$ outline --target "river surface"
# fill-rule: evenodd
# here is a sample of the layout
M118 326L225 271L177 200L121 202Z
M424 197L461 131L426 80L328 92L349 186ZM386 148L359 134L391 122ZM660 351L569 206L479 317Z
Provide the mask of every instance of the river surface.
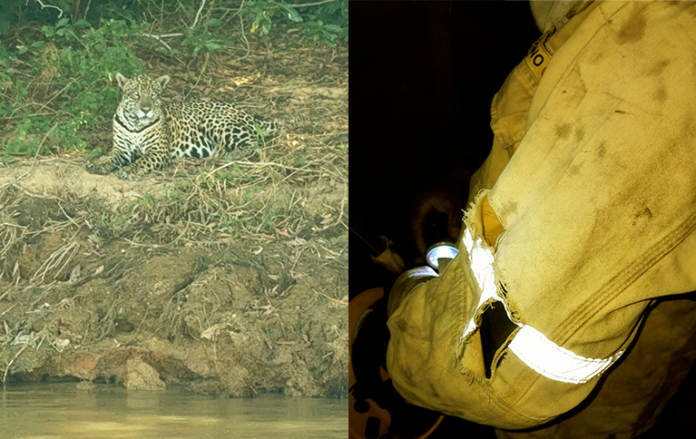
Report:
M171 388L161 392L128 391L117 385L97 384L93 390L78 390L75 383L34 383L9 386L0 395L0 438L27 439L44 439L173 438L193 438L197 439L222 438L345 439L348 435L348 413L346 400L295 398L267 395L249 399L211 398L193 395L183 389Z

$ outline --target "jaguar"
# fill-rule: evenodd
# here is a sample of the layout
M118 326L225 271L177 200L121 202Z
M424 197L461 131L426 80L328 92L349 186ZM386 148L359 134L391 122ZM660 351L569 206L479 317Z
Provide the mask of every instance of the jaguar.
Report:
M167 167L174 158L189 157L199 158L225 155L239 147L257 147L276 134L282 126L282 122L247 113L229 103L215 102L188 102L165 104L161 99L162 92L170 80L168 75L158 77L142 74L128 78L118 72L116 79L123 92L122 98L113 118L113 147L109 153L86 163L87 172L104 175L116 171L119 178L129 180L139 179L149 172Z

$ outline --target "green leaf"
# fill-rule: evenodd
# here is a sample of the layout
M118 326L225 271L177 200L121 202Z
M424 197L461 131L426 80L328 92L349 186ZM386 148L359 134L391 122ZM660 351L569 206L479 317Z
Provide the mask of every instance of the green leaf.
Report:
M75 22L75 26L85 29L90 28L92 27L90 23L86 20L82 19L80 19Z
M32 43L30 47L37 50L42 50L46 47L44 42L42 41L34 41L36 42Z
M18 53L20 55L25 53L29 50L26 46L22 45L17 45Z
M221 45L217 43L213 42L206 42L205 45L206 49L211 52L217 50L221 48Z
M255 18L252 24L251 31L253 33L257 30L262 21L265 18L263 13L258 13Z
M263 34L266 35L269 33L271 26L272 22L271 24L270 20L264 20L264 21L261 25Z
M63 18L59 20L56 26L58 28L59 28L66 25L68 22L69 24L69 19L67 18Z
M337 25L331 24L326 24L325 26L324 24L324 29L330 32L337 33L343 31L343 28Z
M302 22L303 20L301 16L299 14L291 5L286 3L282 3L280 6L284 8L288 13L288 19L289 19L294 22Z
M332 33L324 32L323 35L323 40L332 46L335 45L337 35Z
M203 23L204 28L205 27L215 27L220 26L223 24L222 20L216 19L210 19Z
M51 38L55 36L55 28L48 26L43 26L41 27L41 31L47 38Z

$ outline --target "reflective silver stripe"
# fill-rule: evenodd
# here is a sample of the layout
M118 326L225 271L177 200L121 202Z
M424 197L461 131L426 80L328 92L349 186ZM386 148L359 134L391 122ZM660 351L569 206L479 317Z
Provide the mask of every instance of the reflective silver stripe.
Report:
M605 359L596 359L583 357L557 345L531 326L524 325L516 334L509 346L510 350L516 354L525 364L543 376L558 381L575 384L584 383L601 374L608 368L622 355L624 351L620 351Z
M476 323L474 319L479 310L487 301L494 300L502 303L511 321L521 328L514 337L509 346L510 350L532 369L538 373L550 379L563 382L577 384L586 382L599 375L612 365L625 351L620 351L605 359L596 359L583 357L555 344L540 332L530 326L514 322L505 302L497 293L497 285L493 268L494 255L488 246L484 244L481 238L474 240L468 227L462 238L468 254L469 264L481 290L481 295L477 306L466 326L461 338L467 337L477 329ZM468 257L462 253L461 257Z

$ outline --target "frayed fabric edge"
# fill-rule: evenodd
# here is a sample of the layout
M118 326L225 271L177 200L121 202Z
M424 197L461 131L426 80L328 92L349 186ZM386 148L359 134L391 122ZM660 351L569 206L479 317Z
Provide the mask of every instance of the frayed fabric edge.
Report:
M484 290L477 280L477 286L481 293L479 297L480 301L469 317L463 316L459 319L458 326L460 330L454 353L455 359L459 366L459 371L472 382L484 383L486 380L485 376L480 376L467 368L463 360L471 340L480 329L483 312L489 307L498 302L503 306L512 322L519 326L516 312L512 311L508 302L507 291L503 292L502 284L498 281L499 277L495 265L491 265L495 289L495 293L484 294ZM471 254L472 244L490 253L491 257L495 252L495 247L490 246L486 240L478 236L479 231L476 225L476 219L475 215L480 214L482 200L490 193L490 189L481 189L465 211L463 221L465 228L460 238L460 243L466 250L466 257L470 259L468 265L476 280L476 275L471 263ZM474 242L467 243L467 239Z
M479 206L482 198L486 196L490 193L490 189L481 189L474 198L470 204L468 209L464 212L463 221L464 225L472 231L472 235L475 236L479 232L476 228L471 222L472 216L477 210L477 206Z

